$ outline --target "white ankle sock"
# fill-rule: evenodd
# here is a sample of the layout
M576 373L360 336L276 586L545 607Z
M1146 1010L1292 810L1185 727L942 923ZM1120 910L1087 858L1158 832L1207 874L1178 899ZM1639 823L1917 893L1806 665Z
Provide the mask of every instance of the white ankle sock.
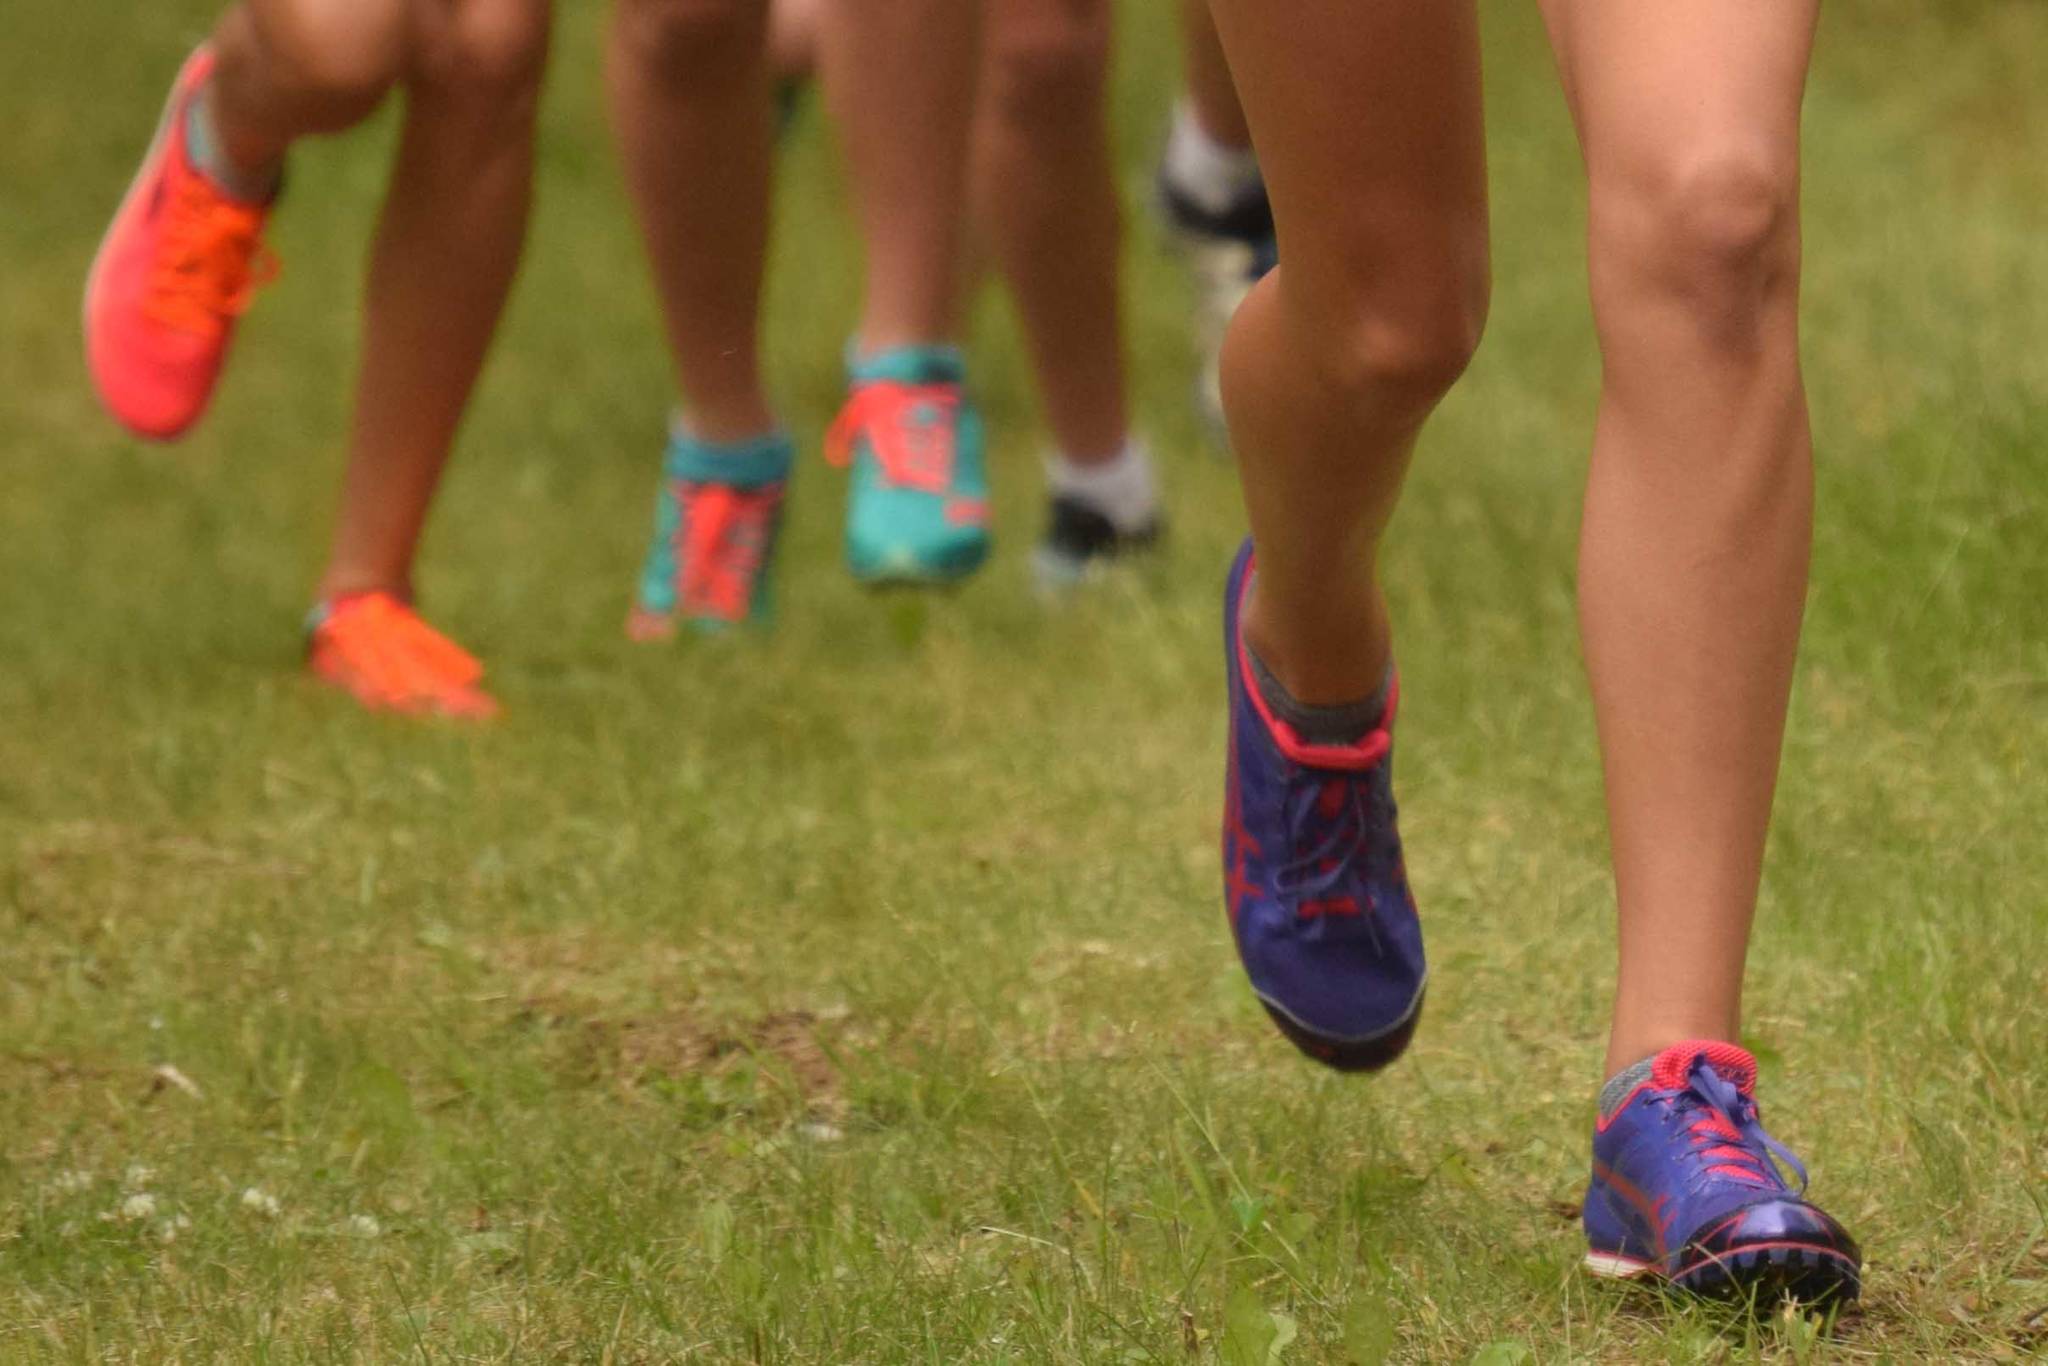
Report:
M1108 460L1082 464L1061 453L1050 454L1045 462L1052 493L1073 498L1107 518L1121 532L1137 532L1157 518L1158 492L1148 451L1142 440L1128 437L1122 449Z
M1168 183L1203 211L1223 215L1247 198L1262 191L1263 183L1255 151L1249 148L1235 148L1219 142L1202 129L1191 108L1183 104L1176 111L1165 153L1163 173Z

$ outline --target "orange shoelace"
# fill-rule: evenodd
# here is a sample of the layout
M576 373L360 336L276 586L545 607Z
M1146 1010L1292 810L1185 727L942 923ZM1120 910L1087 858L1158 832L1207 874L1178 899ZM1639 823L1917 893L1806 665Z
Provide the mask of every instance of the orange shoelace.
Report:
M683 609L690 615L734 622L745 619L750 612L754 587L767 551L783 488L779 484L758 488L740 488L717 484L696 484L679 490L685 511L677 549L680 572L679 596Z
M263 210L227 199L195 170L174 174L164 210L160 246L150 276L146 311L153 319L172 328L201 335L216 334L247 309L257 291L277 277L279 260L262 245Z
M842 467L850 462L855 442L864 434L888 483L932 493L945 493L950 486L955 450L955 434L961 398L955 385L879 381L858 385L828 432L825 445L827 459Z

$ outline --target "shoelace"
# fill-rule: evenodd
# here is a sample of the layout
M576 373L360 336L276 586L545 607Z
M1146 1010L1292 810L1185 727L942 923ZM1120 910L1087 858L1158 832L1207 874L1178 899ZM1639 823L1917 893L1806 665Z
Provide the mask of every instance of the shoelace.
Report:
M1376 905L1369 895L1363 902L1348 894L1339 894L1358 859L1369 857L1370 824L1365 774L1324 774L1311 778L1297 778L1284 803L1291 843L1298 847L1307 839L1315 841L1306 850L1276 867L1273 885L1282 895L1297 899L1304 916L1337 913L1361 922L1377 947Z
M170 327L202 335L214 334L247 309L256 291L276 278L279 270L278 260L261 243L262 214L259 210L229 201L195 172L176 178L165 213L161 250L153 265L145 308L152 318Z
M756 578L767 547L769 528L783 493L779 484L752 490L714 484L685 485L677 493L687 511L678 530L677 553L681 568L680 598L687 609L731 620L746 616Z
M1784 1181L1772 1159L1781 1160L1797 1174L1801 1194L1807 1188L1807 1172L1797 1157L1763 1128L1755 1101L1701 1057L1689 1070L1686 1086L1667 1099L1706 1171L1763 1188L1784 1188Z
M854 444L865 433L886 481L894 485L943 494L950 485L954 455L954 435L961 396L956 385L878 381L858 385L826 436L825 453L833 465L844 466L851 462Z

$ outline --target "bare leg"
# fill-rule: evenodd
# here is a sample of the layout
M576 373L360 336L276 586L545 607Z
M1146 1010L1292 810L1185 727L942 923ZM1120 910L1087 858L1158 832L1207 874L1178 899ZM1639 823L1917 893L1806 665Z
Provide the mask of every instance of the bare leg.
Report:
M1626 0L1544 0L1591 182L1591 281L1606 370L1580 552L1580 616L1602 740L1620 915L1621 976L1608 1060L1611 1073L1682 1039L1737 1037L1743 972L1806 587L1812 516L1811 443L1798 358L1798 126L1818 0L1695 0L1683 6L1642 6Z
M1127 436L1119 290L1120 213L1104 113L1112 14L1107 0L989 0L988 67L975 126L973 182L976 211L1019 308L1054 438L1061 453L1079 464L1107 460L1123 450Z
M775 426L760 376L758 318L768 232L773 129L766 52L768 6L764 0L618 0L607 65L613 118L653 267L692 432L711 442L737 441L760 435Z
M772 0L768 44L770 65L776 79L784 81L799 80L812 76L816 70L822 7L826 0Z
M410 48L414 0L245 0L224 13L212 37L218 62L210 86L210 111L229 159L246 169L275 168L298 137L341 131L356 124L376 108L402 74Z
M409 593L412 561L430 501L500 316L520 255L530 199L534 117L547 37L547 0L412 0L407 73L409 100L404 135L370 266L360 378L341 513L321 597L371 589Z
M1369 697L1383 680L1390 654L1389 627L1375 576L1379 538L1397 498L1416 434L1437 400L1463 370L1483 324L1487 280L1485 183L1476 15L1471 0L1384 0L1365 6L1331 0L1276 6L1265 0L1217 0L1217 20L1252 123L1258 130L1280 235L1282 265L1253 290L1231 326L1223 357L1224 395L1257 550L1259 573L1244 624L1245 636L1291 695L1305 703L1343 703Z
M1184 59L1188 103L1202 131L1221 145L1248 150L1252 143L1251 134L1207 0L1182 0Z
M965 230L968 146L974 103L981 8L979 0L831 0L823 13L823 72L828 100L841 132L852 173L856 213L866 253L866 293L857 341L869 353L948 340L957 331Z

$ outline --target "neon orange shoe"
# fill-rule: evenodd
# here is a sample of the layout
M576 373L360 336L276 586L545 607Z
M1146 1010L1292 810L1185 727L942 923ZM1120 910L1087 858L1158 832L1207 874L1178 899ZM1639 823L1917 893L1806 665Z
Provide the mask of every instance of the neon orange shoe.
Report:
M153 142L98 251L87 283L84 316L88 365L99 396L111 414L140 437L169 441L189 429L204 411L219 378L236 323L257 290L276 275L276 261L260 239L271 206L238 201L218 188L191 163L186 135L187 111L215 66L211 51L203 46L188 59L178 77Z
M483 719L498 715L500 704L479 686L484 673L480 662L425 622L410 605L389 593L380 591L342 596L316 608L309 626L307 668L317 679L346 691L369 710Z

